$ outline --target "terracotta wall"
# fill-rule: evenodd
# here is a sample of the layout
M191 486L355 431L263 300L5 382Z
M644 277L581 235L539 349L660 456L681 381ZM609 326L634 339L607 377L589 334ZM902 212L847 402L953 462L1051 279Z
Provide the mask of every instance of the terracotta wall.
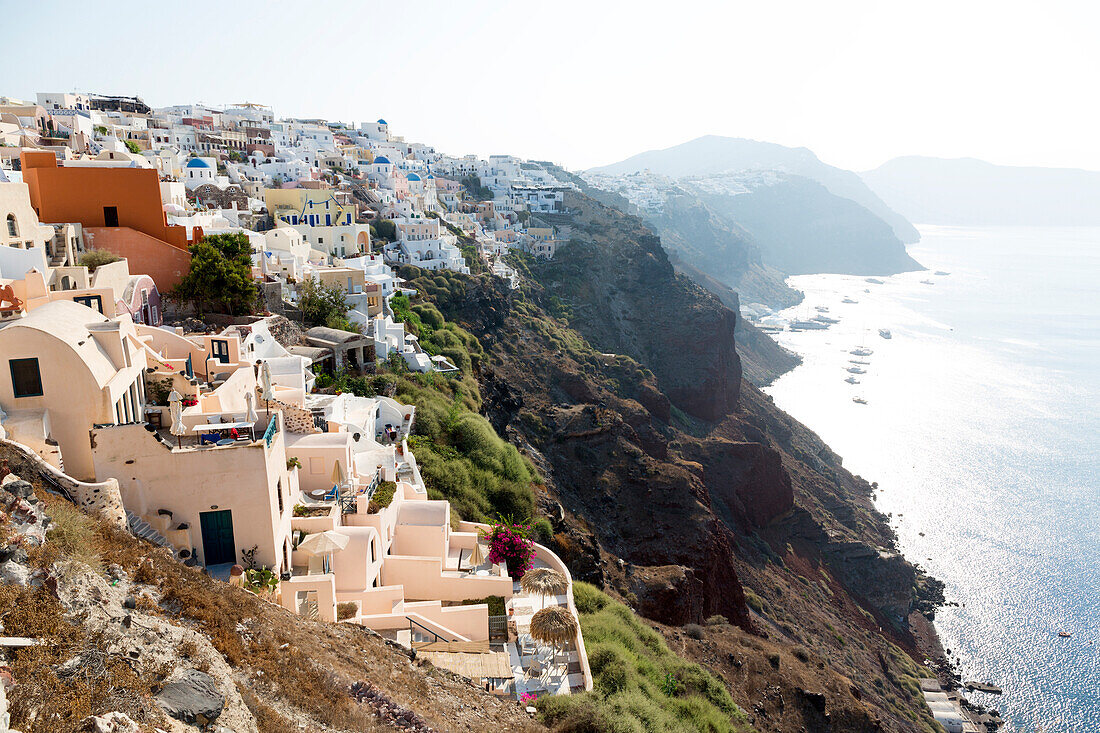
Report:
M87 248L108 250L128 260L131 272L150 275L160 292L166 293L172 290L189 270L191 256L186 249L180 249L164 241L132 228L124 227L114 228L85 226L84 233Z
M106 223L104 207L117 208L118 226L131 228L183 250L187 248L186 228L167 226L160 195L159 176L155 169L101 167L58 167L55 156L51 152L25 150L22 155L23 180L28 186L32 203L41 221L50 223L78 222L87 227L105 227ZM132 268L132 272L141 273L142 269Z

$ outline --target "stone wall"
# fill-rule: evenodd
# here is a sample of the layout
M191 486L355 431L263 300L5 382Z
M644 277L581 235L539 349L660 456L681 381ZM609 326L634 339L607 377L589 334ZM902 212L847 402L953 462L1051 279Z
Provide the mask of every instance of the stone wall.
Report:
M124 530L127 526L127 522L118 482L114 477L98 483L89 483L76 480L48 463L30 448L14 441L0 439L0 444L10 447L25 456L37 469L40 476L48 482L56 484L62 488L79 508L86 513L99 517Z
M227 186L224 190L212 184L204 184L187 192L188 201L201 203L210 207L224 209L232 209L234 202L239 211L249 211L248 194L238 185L234 184Z
M288 433L299 434L310 434L323 432L314 424L312 413L308 410L277 400L271 400L272 405L283 411L285 428Z

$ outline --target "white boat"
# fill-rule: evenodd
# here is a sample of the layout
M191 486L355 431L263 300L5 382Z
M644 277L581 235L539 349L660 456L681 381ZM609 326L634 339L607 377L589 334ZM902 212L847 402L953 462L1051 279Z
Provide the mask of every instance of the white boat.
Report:
M847 371L854 374L863 374L867 372L865 370L858 366L847 367Z
M860 380L857 379L853 376L848 376L844 381L850 384L860 384Z
M935 285L934 281L925 279L927 280L921 280L921 284L930 285Z
M856 356L869 356L873 354L872 350L861 346L857 348L850 351L849 353Z
M829 324L811 320L798 320L792 322L790 325L791 330L819 330L828 328Z
M885 328L883 329L879 329L879 334L882 338L887 339L892 339L892 334L890 330Z
M829 308L825 306L818 306L814 309L821 313L825 313L829 312Z
M883 284L883 281L881 279L873 278L866 278L865 281L866 282L874 284Z
M829 324L835 324L840 322L839 320L831 317L822 315L819 315L812 318L816 321Z
M868 361L857 359L849 359L849 362L853 364L862 365L868 365L871 363Z
M758 323L754 324L757 329L766 332L771 333L775 333L782 332L786 329L782 325Z
M852 401L856 403L865 405L868 404L867 400L861 397L852 397Z
M849 297L845 297L841 302L843 303L850 304L855 304L859 302Z
M946 276L950 275L950 273L946 271L938 270L933 273L938 276Z

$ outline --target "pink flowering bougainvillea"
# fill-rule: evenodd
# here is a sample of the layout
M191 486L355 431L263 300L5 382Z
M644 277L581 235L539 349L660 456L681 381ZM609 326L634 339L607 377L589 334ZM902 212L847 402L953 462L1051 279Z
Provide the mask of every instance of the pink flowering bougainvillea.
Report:
M531 568L535 551L534 542L528 538L532 529L527 525L502 522L490 523L490 529L483 535L489 547L488 560L494 564L505 563L512 580L519 580Z

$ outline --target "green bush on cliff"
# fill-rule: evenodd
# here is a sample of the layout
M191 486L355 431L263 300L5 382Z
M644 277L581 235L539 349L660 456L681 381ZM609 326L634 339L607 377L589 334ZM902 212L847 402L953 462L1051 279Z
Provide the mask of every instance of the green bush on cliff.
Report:
M536 703L541 721L559 731L620 731L624 732L667 731L704 731L709 733L752 730L721 681L698 665L676 656L667 646L662 638L625 606L588 584L579 581L574 583L574 595L594 680L594 692L568 696L545 696Z
M411 374L404 370L389 370L373 378L370 389L381 394L392 388L395 400L417 406L414 434L409 441L431 498L449 500L455 513L467 520L484 521L500 514L520 520L534 516L532 482L540 480L530 462L512 445L499 437L489 422L477 412L481 407L480 389L472 370L485 353L476 337L445 318L429 292L444 298L460 298L466 289L463 276L437 273L427 274L414 268L408 268L418 276L410 282L422 295L414 302L405 294L392 297L390 304L395 316L416 336L427 353L443 355L459 368L458 374ZM348 379L347 387L353 391L357 386Z

